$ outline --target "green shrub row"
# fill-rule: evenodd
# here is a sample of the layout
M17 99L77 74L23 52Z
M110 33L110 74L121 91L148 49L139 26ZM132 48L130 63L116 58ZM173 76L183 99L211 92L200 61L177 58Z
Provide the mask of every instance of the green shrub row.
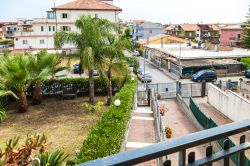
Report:
M91 130L84 141L79 154L76 159L76 163L81 163L103 157L118 153L120 149L128 121L130 119L131 111L134 101L134 95L136 91L136 81L132 82L128 81L121 90L120 92L115 95L115 99L120 99L122 104L118 107L116 107L113 102L109 108L103 115L101 119Z
M81 96L85 96L89 94L89 83L88 78L64 78L66 79L54 80L46 80L43 84L42 88L42 92L43 96L48 96L57 95L65 88L73 88L71 89L75 91ZM100 95L106 95L107 93L107 82L98 77L97 76L94 80L95 88L95 94ZM112 87L114 92L115 92L119 91L124 84L125 80L124 78L120 77L115 78L115 76L112 80ZM27 94L31 96L32 96L34 85L32 82L29 88L28 87Z

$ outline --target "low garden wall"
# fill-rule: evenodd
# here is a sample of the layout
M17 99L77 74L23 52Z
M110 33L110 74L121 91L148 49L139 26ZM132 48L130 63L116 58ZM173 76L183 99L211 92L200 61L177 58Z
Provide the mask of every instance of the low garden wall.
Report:
M208 96L208 102L214 107L229 118L234 121L239 121L243 120L248 119L250 118L250 101L247 101L247 99L245 99L238 94L234 92L230 91L225 92L220 89L214 85L213 84L209 84Z
M136 91L136 81L127 81L124 86L120 91L120 92L116 94L114 98L121 100L121 105L118 107L116 107L113 102L109 108L103 115L101 119L91 130L84 141L79 154L76 159L76 163L81 163L100 158L114 154L119 153L122 142L126 129L126 127L131 115L131 111L133 107L134 101L134 95Z

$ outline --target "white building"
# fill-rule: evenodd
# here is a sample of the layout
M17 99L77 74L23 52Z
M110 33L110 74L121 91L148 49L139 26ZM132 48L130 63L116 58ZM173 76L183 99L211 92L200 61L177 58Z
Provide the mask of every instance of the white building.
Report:
M108 0L104 1L100 0L78 0L52 8L52 11L47 11L47 18L35 19L31 20L19 19L18 22L18 30L16 33L14 41L14 50L41 49L54 49L54 34L59 31L78 31L74 24L77 19L82 15L89 15L100 18L107 19L113 22L118 22L118 14L122 11L120 8L113 5L113 0ZM74 47L71 45L64 45L64 49L71 49Z

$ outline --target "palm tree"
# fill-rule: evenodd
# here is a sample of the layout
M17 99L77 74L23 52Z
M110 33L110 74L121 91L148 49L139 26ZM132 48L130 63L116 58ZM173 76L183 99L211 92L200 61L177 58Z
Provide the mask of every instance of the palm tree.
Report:
M90 99L89 101L93 104L95 103L94 94L93 68L94 68L92 64L88 64L84 62L86 59L91 58L91 62L96 65L101 64L103 60L102 53L101 51L100 53L100 47L104 45L105 45L107 37L111 35L112 32L117 29L116 25L105 19L94 18L89 15L87 15L82 16L76 21L75 26L78 28L79 32L60 32L56 33L55 38L55 44L56 48L60 48L61 47L66 43L70 43L75 45L78 50L77 55L80 61L79 66L81 69L84 68L88 69L89 75Z
M28 57L23 55L13 55L11 56L5 57L0 59L0 81L2 82L9 87L13 88L17 92L19 100L19 112L22 113L26 112L28 109L28 104L27 100L26 93L27 84L30 79L30 75L28 67L30 61Z
M36 105L39 104L41 104L42 98L42 85L43 83L47 78L50 74L54 77L54 76L56 73L65 69L65 67L60 67L59 65L61 62L60 57L59 59L58 55L52 54L48 54L46 50L42 50L36 55L30 57L30 63L29 67L31 72L31 78L34 84L33 99L32 103Z
M0 90L1 88L0 93L0 122L4 119L6 118L5 108L3 107L5 107L4 104L5 106L4 102L2 102L1 98L5 96L9 96L8 95L12 96L17 99L19 98L13 93L13 92L9 90L4 90L7 88L2 84L0 82Z
M119 36L118 37L114 36L109 36L108 39L107 45L102 47L101 49L105 56L105 61L104 63L106 67L108 70L108 97L107 104L110 105L112 101L112 74L114 71L119 72L124 72L126 69L126 58L124 54L124 51L128 48L130 47L130 41L125 38L123 38Z

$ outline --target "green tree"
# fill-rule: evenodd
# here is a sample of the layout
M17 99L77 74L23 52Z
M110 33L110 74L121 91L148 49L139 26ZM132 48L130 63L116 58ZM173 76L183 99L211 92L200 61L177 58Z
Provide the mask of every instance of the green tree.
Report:
M78 58L80 62L79 63L79 67L80 69L87 68L89 69L89 73L90 95L90 99L89 101L93 104L95 103L94 94L94 89L93 72L93 68L92 64L87 64L83 61L91 57L91 61L95 66L99 66L103 62L102 53L100 48L107 42L107 37L111 35L111 34L117 27L116 25L105 19L94 18L89 15L83 15L85 16L81 16L76 22L75 25L79 31L80 32L60 32L56 33L55 38L55 46L58 48L62 47L65 43L70 43L75 45L78 50L77 54L76 55Z
M22 113L26 112L28 109L28 105L26 93L27 85L30 79L30 73L28 67L30 61L28 57L23 55L13 55L11 56L5 57L0 59L0 81L7 86L14 89L17 92L19 100L19 112Z
M249 49L250 47L250 9L249 7L249 12L248 12L246 17L247 19L245 23L244 22L245 26L243 34L243 39L242 43L245 48Z
M0 82L0 122L4 119L6 118L5 104L2 100L1 101L2 97L7 96L9 95L14 97L14 98L18 99L18 98L13 92L9 90L4 90L7 88L2 84Z
M127 63L126 58L124 54L124 52L130 45L129 40L128 40L125 38L114 36L110 36L108 39L107 45L103 46L102 49L105 59L104 63L106 67L108 70L108 97L107 104L110 105L112 101L112 72L121 72L121 73L125 71L127 67Z
M41 104L42 98L42 86L43 82L47 79L50 74L54 77L55 73L61 71L65 69L65 67L60 67L59 65L61 60L60 59L58 55L54 54L48 54L46 50L42 50L36 55L30 56L30 63L29 65L31 78L34 85L33 98L32 103L36 105L39 104Z

